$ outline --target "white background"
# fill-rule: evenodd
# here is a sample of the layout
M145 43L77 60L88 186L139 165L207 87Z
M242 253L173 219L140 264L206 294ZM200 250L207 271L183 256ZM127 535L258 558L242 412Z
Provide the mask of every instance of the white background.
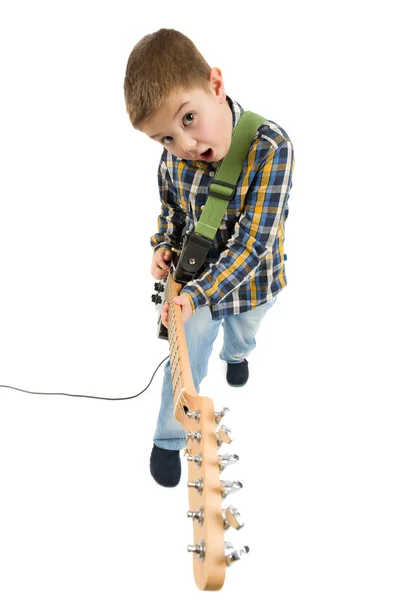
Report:
M221 597L240 598L257 589L269 600L398 599L400 592L399 447L398 328L398 105L394 90L398 72L397 25L389 2L144 3L78 1L61 2L2 2L0 12L0 225L0 383L33 391L124 397L144 390L158 364L168 353L167 343L156 338L156 313L150 298L152 291L150 236L155 232L159 205L156 174L161 147L131 127L124 104L123 83L128 55L141 37L162 27L176 28L192 39L211 66L221 67L228 94L242 105L280 124L293 140L296 162L286 235L288 285L261 326L250 362L251 379L244 389L231 389L225 381L225 365L217 357L223 339L219 335L201 391L213 398L217 409L228 403L231 415L224 420L236 435L231 450L240 454L240 461L226 476L243 481L244 489L229 501L240 509L247 526L225 536L236 545L249 544L252 553L228 571ZM126 600L139 593L181 599L198 594L186 545L192 542L192 525L187 519L186 466L179 488L163 489L152 480L148 467L162 380L161 367L148 390L137 398L120 402L52 395L42 397L0 387L0 597L5 600L25 599Z

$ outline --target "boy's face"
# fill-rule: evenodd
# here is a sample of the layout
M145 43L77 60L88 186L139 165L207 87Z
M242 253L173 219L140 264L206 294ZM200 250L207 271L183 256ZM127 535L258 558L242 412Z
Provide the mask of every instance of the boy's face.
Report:
M208 162L219 162L227 153L232 139L232 113L226 98L221 72L217 67L210 70L209 84L210 94L200 88L196 88L189 90L176 90L159 108L140 124L140 129L151 138L159 142L173 154L179 158L187 160L200 160Z

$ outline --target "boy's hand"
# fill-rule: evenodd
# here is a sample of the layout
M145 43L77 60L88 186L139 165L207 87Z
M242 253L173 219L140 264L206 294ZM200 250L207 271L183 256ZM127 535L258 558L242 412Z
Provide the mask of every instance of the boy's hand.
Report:
M190 301L188 297L184 294L181 296L177 296L172 299L174 303L181 306L182 314L182 320L184 324L189 318L192 314L192 309ZM162 308L161 315L161 319L164 326L168 328L167 322L168 316L168 309L169 307L168 302L165 302Z
M165 248L160 248L154 252L153 259L152 257L151 272L152 276L157 280L165 279L170 269L170 265L166 264L172 260L172 252Z

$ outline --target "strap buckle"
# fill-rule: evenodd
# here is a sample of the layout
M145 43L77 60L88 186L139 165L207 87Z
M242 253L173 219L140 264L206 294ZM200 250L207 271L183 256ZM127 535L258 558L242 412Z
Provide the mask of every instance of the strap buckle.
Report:
M214 179L209 186L209 192L212 196L226 201L230 201L235 196L236 190L236 186L226 182L219 180ZM228 189L222 193L220 192L215 192L212 190L212 186L217 184L217 185Z
M179 260L174 273L174 281L185 284L198 276L200 272L212 243L212 240L201 235L192 230L185 238Z

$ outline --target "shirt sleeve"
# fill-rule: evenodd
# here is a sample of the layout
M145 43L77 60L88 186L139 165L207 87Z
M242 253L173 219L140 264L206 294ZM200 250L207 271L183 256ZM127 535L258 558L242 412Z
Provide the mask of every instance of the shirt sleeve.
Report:
M163 247L170 249L178 245L185 220L186 214L177 200L177 195L176 190L172 182L166 165L162 157L160 161L158 172L158 182L161 205L161 209L157 220L158 228L158 232L153 235L150 240L150 244L154 251Z
M244 208L241 217L235 226L233 234L216 263L211 264L208 270L202 273L201 277L186 284L182 291L191 296L196 310L203 305L215 305L219 303L229 294L252 276L265 255L272 252L278 229L279 223L283 217L292 184L292 174L294 162L293 149L291 142L286 138L277 148L273 147L255 175L246 195Z

